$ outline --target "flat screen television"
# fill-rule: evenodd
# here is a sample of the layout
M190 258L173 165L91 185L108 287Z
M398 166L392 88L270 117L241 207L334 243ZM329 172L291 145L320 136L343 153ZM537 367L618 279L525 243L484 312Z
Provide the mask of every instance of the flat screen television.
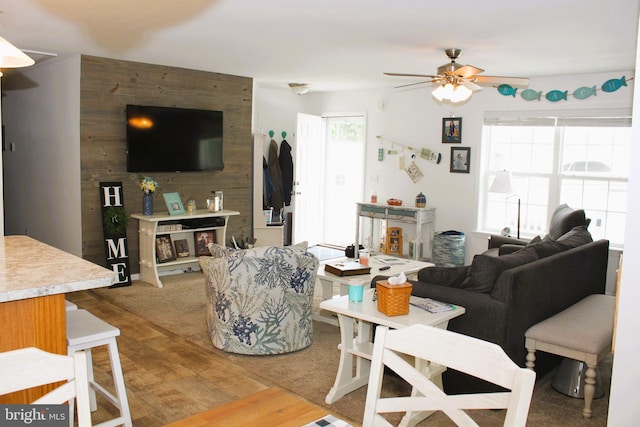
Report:
M127 155L127 172L179 172L223 170L224 166L223 157L223 111L215 111L167 107L126 105L127 131L126 135Z

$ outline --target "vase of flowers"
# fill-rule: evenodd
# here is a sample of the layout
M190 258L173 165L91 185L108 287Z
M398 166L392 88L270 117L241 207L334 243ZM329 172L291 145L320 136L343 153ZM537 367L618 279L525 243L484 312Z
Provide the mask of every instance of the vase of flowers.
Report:
M140 183L140 187L143 191L143 204L142 202L143 210L143 214L148 216L153 215L153 194L158 187L158 183L148 176L143 176L145 177L141 177Z

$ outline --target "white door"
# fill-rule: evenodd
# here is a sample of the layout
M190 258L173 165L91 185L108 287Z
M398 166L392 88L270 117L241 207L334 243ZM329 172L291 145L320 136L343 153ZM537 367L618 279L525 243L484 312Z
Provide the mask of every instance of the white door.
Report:
M295 149L295 173L294 190L295 196L293 226L293 243L308 241L309 245L320 244L343 246L353 243L355 238L355 203L362 200L364 173L365 120L363 116L321 117L298 113L298 134Z
M293 237L292 243L298 243L307 240L311 246L322 242L323 236L322 226L324 222L322 205L324 201L323 195L324 191L325 146L322 134L322 117L299 113L297 119L297 137L295 146L294 189Z

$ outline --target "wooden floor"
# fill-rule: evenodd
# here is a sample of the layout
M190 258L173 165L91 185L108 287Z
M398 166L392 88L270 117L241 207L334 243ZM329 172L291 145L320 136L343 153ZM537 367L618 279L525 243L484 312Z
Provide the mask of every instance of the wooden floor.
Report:
M134 427L156 427L170 424L224 405L229 408L232 401L240 406L245 405L246 412L263 420L275 417L273 405L261 406L249 403L258 396L272 396L282 392L277 387L237 366L226 359L204 349L162 329L106 301L98 299L92 292L78 292L68 295L70 300L120 329L122 335L117 338ZM331 412L324 408L313 405L296 396L285 393L278 400L291 404L292 416L303 416L306 424ZM112 384L108 354L105 347L93 351L95 375L99 383L110 386ZM93 423L102 422L115 414L115 409L99 398L99 409L93 415ZM207 418L209 425L239 425L232 422L215 423ZM277 421L269 426L292 425L285 422L281 424ZM350 424L359 425L351 420L344 419ZM296 425L304 425L296 420ZM265 412L259 412L262 406ZM311 411L311 407L318 411Z

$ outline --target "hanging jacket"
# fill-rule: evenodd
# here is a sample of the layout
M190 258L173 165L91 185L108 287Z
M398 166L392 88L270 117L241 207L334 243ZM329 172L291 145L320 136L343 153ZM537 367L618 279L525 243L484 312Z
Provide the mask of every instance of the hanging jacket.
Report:
M279 162L282 175L283 185L283 198L285 206L289 206L291 203L291 199L293 187L293 162L291 154L291 147L286 140L283 140L280 145L279 158Z
M263 155L263 209L267 209L269 205L269 199L275 190L269 172L267 161Z
M269 200L269 206L273 208L275 212L279 212L283 207L284 200L283 191L283 182L278 157L278 147L276 141L272 139L270 143L268 157L268 167L270 176L274 187L274 191Z

